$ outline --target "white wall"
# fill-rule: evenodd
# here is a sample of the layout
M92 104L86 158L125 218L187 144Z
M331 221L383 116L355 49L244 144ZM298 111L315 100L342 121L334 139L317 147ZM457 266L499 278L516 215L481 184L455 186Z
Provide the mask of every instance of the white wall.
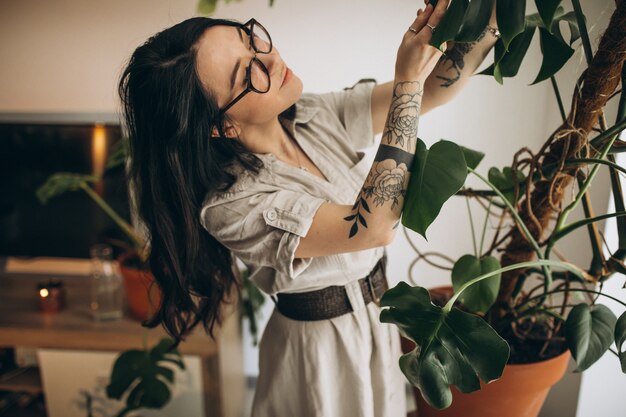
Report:
M150 35L195 14L196 0L113 0L90 2L75 0L55 0L47 2L22 0L18 2L3 2L0 14L0 112L112 112L117 110L115 86L124 62L133 50ZM268 28L276 46L287 63L303 81L305 91L322 92L350 86L360 78L373 77L382 82L392 79L396 52L402 36L414 18L416 10L424 5L421 0L395 0L391 2L376 0L277 0L271 9L267 0L244 0L219 6L215 16L245 20L254 16ZM486 76L476 76L454 101L421 117L420 137L429 145L444 137L469 147L487 152L479 170L484 174L490 166L502 167L511 163L514 151L525 145L535 152L559 123L560 118L552 91L548 82L529 87L540 66L539 41L535 38L518 78L505 80L504 87ZM422 250L441 251L455 259L473 249L465 205L461 199L453 199L443 207L442 214L428 230L428 243L411 231L410 236ZM388 248L390 260L388 271L392 285L401 280L408 280L408 267L415 255L401 233ZM588 16L593 40L607 24L613 0L583 0L582 5ZM570 415L562 407L574 409L579 380L569 377L555 389L557 399L549 399L564 415ZM411 271L416 283L426 287L449 282L449 274L421 262ZM579 64L582 54L579 48L573 61L557 75L567 108L574 83L582 68ZM576 244L585 234L570 239L559 248L575 262L586 266L589 260L587 245ZM608 178L600 176L591 194L597 208L604 209L608 196ZM246 358L247 373L256 374L256 352L248 348ZM475 222L481 224L480 210L474 207ZM528 1L528 12L534 11L534 2ZM480 70L489 63L490 56Z

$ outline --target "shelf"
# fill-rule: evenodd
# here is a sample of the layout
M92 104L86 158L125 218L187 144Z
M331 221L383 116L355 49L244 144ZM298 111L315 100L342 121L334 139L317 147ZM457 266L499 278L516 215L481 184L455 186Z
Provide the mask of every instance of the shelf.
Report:
M43 392L43 390L41 382L39 369L36 367L29 367L8 372L0 377L0 390L13 391L21 391L33 394L38 394Z

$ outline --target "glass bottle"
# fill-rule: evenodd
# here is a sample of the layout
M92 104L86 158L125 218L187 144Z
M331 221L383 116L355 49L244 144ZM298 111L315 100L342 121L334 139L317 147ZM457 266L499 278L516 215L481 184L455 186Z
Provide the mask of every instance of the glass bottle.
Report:
M90 247L91 267L90 281L91 295L90 306L92 317L96 320L113 320L123 317L124 303L123 278L117 264L113 261L111 245L105 244L95 244Z

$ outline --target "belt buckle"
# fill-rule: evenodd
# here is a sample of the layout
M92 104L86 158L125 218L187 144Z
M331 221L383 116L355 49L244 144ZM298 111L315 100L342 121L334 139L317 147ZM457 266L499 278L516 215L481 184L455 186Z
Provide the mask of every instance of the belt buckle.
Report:
M380 307L380 297L376 294L374 286L372 280L374 276L378 273L378 268L376 268L376 270L367 277L367 281L370 291L372 297L372 301L378 306Z

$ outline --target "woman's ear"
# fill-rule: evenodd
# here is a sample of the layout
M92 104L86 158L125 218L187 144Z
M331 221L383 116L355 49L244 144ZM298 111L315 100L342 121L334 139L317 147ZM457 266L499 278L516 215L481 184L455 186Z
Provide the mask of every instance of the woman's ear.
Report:
M225 128L225 132L226 137L233 138L234 138L238 137L238 133L237 129L233 126L229 124L227 124ZM216 127L213 127L211 135L213 137L219 137L220 135Z

